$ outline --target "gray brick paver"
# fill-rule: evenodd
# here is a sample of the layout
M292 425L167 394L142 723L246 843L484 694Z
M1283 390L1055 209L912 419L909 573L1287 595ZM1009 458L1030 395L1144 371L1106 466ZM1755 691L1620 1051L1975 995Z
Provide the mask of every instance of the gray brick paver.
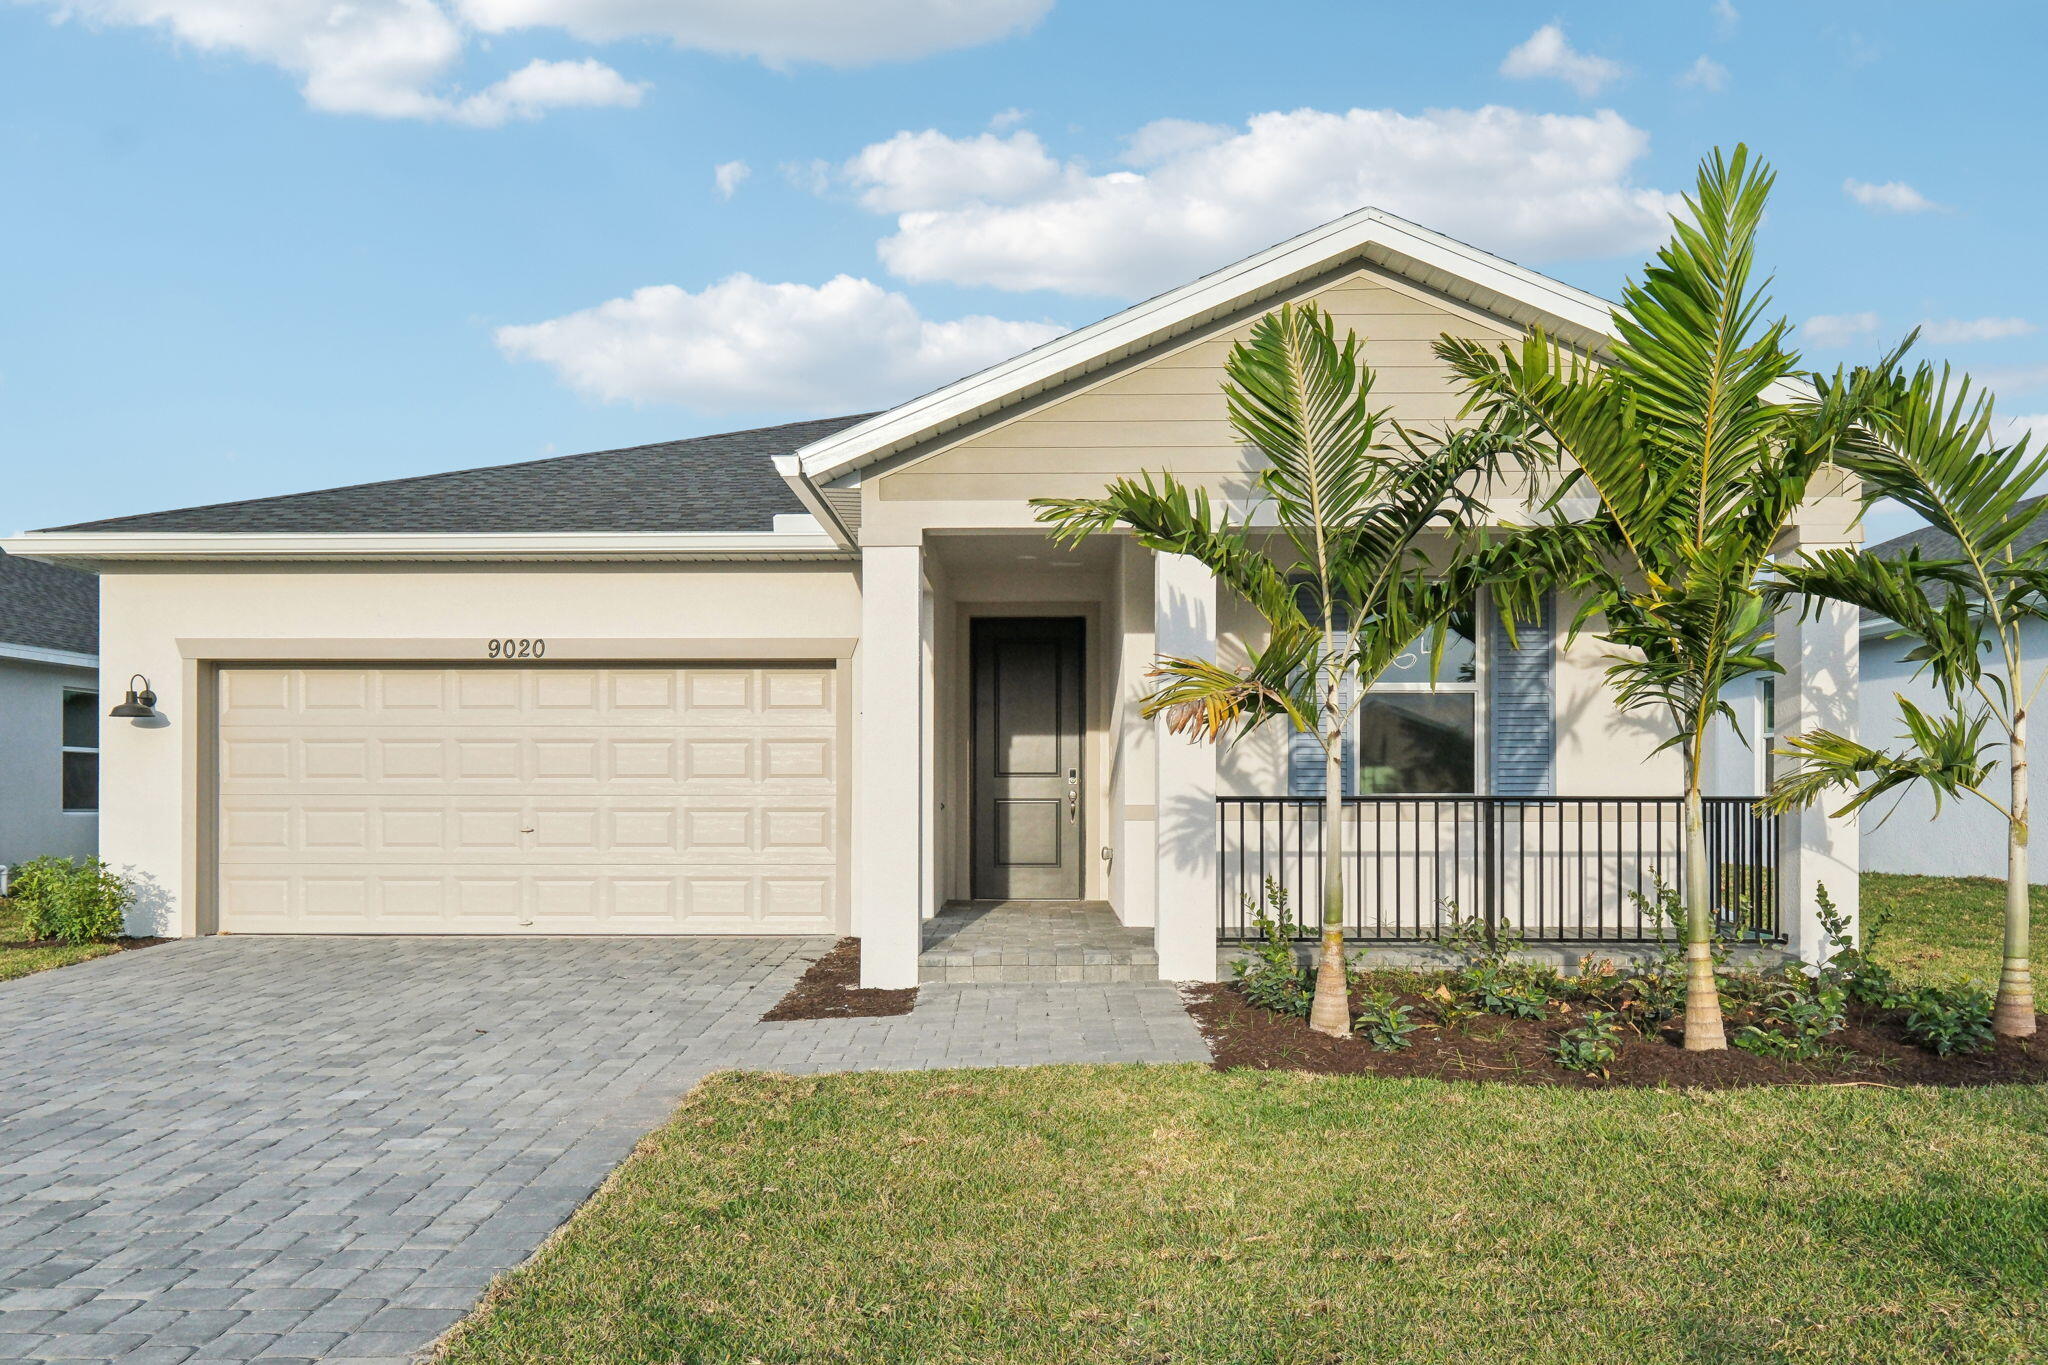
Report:
M826 945L818 939L321 939L242 936L184 941L0 985L0 1131L0 1359L116 1359L131 1365L255 1359L398 1365L422 1349L565 1220L702 1075L734 1066L793 1071L1023 1065L1082 1060L1181 1061L1207 1057L1171 986L1155 983L926 985L911 1016L761 1025L757 1017Z

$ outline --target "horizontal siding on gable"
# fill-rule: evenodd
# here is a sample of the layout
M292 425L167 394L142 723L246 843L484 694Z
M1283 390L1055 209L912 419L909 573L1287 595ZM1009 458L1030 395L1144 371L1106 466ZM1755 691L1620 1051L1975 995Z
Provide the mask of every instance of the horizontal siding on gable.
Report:
M1230 426L1221 388L1228 349L1251 332L1249 319L1228 333L1181 345L1132 368L961 440L958 444L879 476L868 495L891 500L984 500L1055 496L1085 496L1098 492L1107 477L1144 470L1171 470L1215 491L1241 490L1255 460ZM1360 273L1325 287L1311 297L1333 314L1339 331L1355 330L1364 341L1365 359L1376 371L1375 401L1409 423L1435 424L1456 420L1463 402L1452 379L1429 347L1444 332L1484 341L1511 339L1516 331L1440 305L1426 297Z

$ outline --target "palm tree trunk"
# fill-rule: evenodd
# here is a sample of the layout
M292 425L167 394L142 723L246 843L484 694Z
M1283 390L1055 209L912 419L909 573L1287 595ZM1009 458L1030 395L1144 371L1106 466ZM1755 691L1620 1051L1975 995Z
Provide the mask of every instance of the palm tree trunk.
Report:
M1344 928L1342 878L1343 833L1342 730L1334 730L1325 739L1324 852L1322 875L1322 917L1318 972L1309 1023L1314 1031L1337 1037L1349 1036L1351 1027L1344 953Z
M2009 738L2011 786L2003 961L1993 1021L1994 1033L2006 1037L2025 1037L2036 1033L2036 1018L2030 972L2030 891L2028 857L2029 825L2029 778L2026 751L2025 712L2016 712Z
M1725 1050L1726 1044L1725 1028L1718 993L1712 953L1713 925L1709 868L1704 830L1703 807L1696 763L1688 762L1683 810L1685 874L1685 956L1687 972L1684 1020L1684 1048L1693 1051Z

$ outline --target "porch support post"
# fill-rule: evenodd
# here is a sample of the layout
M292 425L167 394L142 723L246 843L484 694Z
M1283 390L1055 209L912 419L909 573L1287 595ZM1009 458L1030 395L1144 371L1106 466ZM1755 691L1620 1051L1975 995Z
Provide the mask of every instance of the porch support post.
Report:
M865 546L862 551L862 625L859 656L856 774L853 803L855 866L853 932L861 938L861 986L896 988L916 986L927 895L925 848L931 825L926 737L926 608L921 546Z
M1155 940L1162 980L1212 981L1218 977L1216 907L1219 861L1216 807L1217 751L1211 744L1168 734L1164 717L1155 718L1154 750L1157 776L1157 839ZM1154 602L1156 649L1162 655L1215 659L1217 652L1217 596L1215 578L1198 562L1182 555L1159 555L1155 565Z
M1823 727L1852 738L1858 734L1859 610L1839 603L1825 603L1803 622L1797 606L1776 617L1775 656L1785 671L1774 678L1775 728L1768 741L1775 750L1792 736ZM1858 923L1860 856L1857 817L1837 818L1827 813L1844 799L1838 792L1778 818L1778 911L1789 949L1810 965L1824 960L1830 947L1818 917L1816 886L1822 885L1853 928ZM1834 548L1830 545L1803 544L1802 549Z

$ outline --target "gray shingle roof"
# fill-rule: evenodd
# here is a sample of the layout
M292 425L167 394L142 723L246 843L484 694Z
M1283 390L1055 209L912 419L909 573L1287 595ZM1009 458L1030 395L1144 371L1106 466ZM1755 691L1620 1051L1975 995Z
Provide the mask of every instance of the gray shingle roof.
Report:
M1922 527L1866 548L1865 554L1886 558L1901 557L1916 546L1924 559L1943 559L1955 556L1960 547L1953 537L1930 526ZM2044 514L2023 531L2015 541L2015 549L2024 549L2048 539L2048 514ZM2041 501L2041 496L2020 502L2016 510L2029 508Z
M93 574L0 553L0 643L89 654L98 652L98 579Z
M48 529L65 531L268 532L448 533L648 531L767 532L775 514L804 511L770 461L865 418L860 414L533 461L92 521Z

